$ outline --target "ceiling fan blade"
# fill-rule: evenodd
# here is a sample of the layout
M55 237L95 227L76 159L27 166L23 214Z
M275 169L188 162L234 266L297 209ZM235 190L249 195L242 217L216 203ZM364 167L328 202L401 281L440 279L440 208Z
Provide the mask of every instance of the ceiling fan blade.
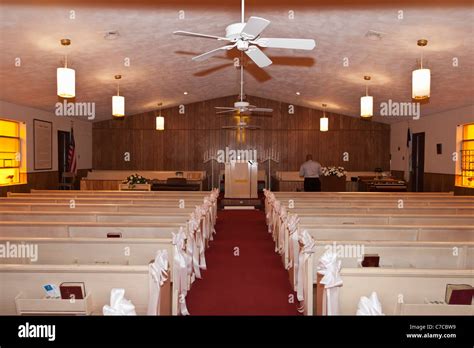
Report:
M250 46L245 52L258 66L262 68L268 66L272 64L272 61L256 46Z
M222 126L221 129L239 129L239 127L237 126Z
M270 24L270 21L260 17L256 17L252 16L252 18L251 16L242 30L241 35L244 38L248 39L252 39L258 37L263 30Z
M205 60L212 56L213 56L224 50L229 50L236 46L234 45L226 45L228 46L223 46L216 49L212 50L200 55L193 57L192 60L199 61Z
M278 38L260 38L254 41L251 41L251 43L256 44L262 47L277 48L294 49L309 50L313 50L316 44L314 40L310 39L300 39Z
M230 110L218 111L217 110L216 114L233 113L237 110L232 109L228 109Z
M195 33L186 31L174 31L173 33L174 35L187 36L205 38L214 39L226 41L230 41L230 40L224 37L222 37L211 35L203 34L199 33Z
M257 130L261 129L261 127L255 126L246 126L245 128L249 130Z
M273 109L267 108L259 108L255 107L257 108L251 108L250 111L253 112L273 112Z
M233 107L215 107L215 109L230 110L237 110L237 108Z

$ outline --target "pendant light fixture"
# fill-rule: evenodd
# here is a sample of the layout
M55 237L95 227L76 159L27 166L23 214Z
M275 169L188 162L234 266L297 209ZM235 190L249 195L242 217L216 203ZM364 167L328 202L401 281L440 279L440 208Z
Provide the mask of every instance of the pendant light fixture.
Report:
M369 96L368 93L368 83L371 79L371 77L369 76L364 76L364 80L367 81L366 84L366 96L361 97L360 104L360 111L361 117L366 118L372 117L373 115L373 96Z
M323 132L327 132L328 130L329 121L327 117L326 116L325 107L326 109L327 104L322 104L323 110L323 117L320 118L320 131Z
M420 68L413 71L412 74L412 98L419 101L430 98L430 69L423 68L423 54L421 54L420 63ZM427 45L428 41L425 39L421 39L417 41L417 46L423 47Z
M57 96L64 98L75 98L75 70L67 67L67 53L65 56L65 66L57 69ZM71 44L71 39L61 39L60 41L62 46L66 47Z
M164 131L164 125L165 121L163 116L161 115L161 111L162 103L160 103L158 104L159 108L159 116L156 117L156 130Z
M119 94L120 92L119 87L119 80L120 80L122 76L120 75L115 75L115 78L117 82L117 95L112 97L112 113L114 117L124 117L125 115L125 98Z

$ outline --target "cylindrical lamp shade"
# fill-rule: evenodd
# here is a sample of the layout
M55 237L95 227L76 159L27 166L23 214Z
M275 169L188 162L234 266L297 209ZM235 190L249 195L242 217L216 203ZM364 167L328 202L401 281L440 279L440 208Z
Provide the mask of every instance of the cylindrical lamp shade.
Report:
M156 119L156 130L164 130L164 125L165 121L163 116L157 116Z
M122 96L113 96L112 99L112 112L113 116L120 117L126 116L125 115L125 98Z
M372 117L373 115L373 97L371 96L363 96L365 97L361 97L360 105L361 117Z
M326 117L321 117L320 120L320 130L321 132L325 132L328 131L328 122L330 120Z
M426 99L430 97L430 69L417 69L412 72L412 98L416 100L421 100Z
M64 98L75 98L75 70L68 68L57 68L57 95Z

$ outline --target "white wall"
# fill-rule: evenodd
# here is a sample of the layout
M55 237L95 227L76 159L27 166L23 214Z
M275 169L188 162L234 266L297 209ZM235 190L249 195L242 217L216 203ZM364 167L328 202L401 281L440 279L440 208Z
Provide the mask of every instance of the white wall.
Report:
M413 133L425 132L425 165L424 172L429 173L455 174L457 163L452 160L452 154L457 151L456 134L458 125L474 122L474 106L469 106L452 110L423 117L417 120L409 119L391 125L391 170L399 170L404 171L407 167L406 141L407 137L407 128L409 127ZM436 144L442 143L442 155L436 154Z
M92 168L92 123L89 121L84 121L77 118L56 116L55 114L41 110L14 104L8 102L0 101L0 118L9 119L26 122L27 136L27 172L34 172L33 135L33 119L38 119L53 122L53 168L47 171L58 171L58 155L57 130L67 131L71 131L71 119L74 123L74 133L76 145L76 150L78 158L78 169L85 169Z

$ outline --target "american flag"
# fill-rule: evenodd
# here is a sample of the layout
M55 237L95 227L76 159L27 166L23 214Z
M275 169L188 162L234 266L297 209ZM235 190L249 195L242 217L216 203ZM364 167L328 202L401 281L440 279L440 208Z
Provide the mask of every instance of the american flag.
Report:
M76 152L74 136L73 128L71 128L70 139L68 154L67 162L68 164L68 172L73 172L71 173L77 174L77 163Z

